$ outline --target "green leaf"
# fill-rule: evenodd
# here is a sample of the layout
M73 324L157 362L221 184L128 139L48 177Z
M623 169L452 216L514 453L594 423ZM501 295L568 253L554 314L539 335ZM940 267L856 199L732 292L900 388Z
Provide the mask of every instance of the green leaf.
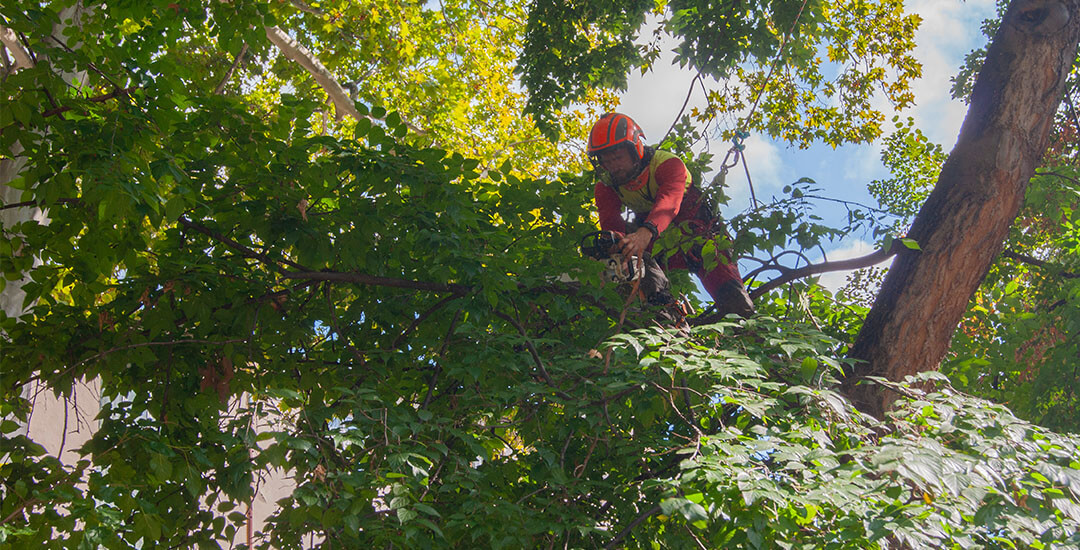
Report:
M907 238L903 238L899 240L906 248L916 250L921 250L918 243L915 240Z
M702 506L685 498L676 497L663 500L661 503L661 509L663 514L668 516L681 515L689 522L707 521L709 519L708 514Z

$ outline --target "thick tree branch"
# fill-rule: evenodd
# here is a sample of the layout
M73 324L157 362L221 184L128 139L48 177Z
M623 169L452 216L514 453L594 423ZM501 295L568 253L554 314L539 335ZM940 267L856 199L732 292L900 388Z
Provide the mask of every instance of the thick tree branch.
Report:
M266 27L265 31L268 38L286 57L299 64L311 75L327 94L335 105L336 117L338 121L347 114L357 120L370 117L360 115L345 89L341 86L330 72L315 56L312 52L292 38L278 27Z
M438 292L452 292L456 294L466 294L471 289L463 285L450 283L444 284L374 276L356 272L314 271L301 271L281 272L286 279L298 279L319 281L338 282L419 290L424 290Z
M14 59L14 67L12 72L25 68L33 67L34 63L28 53L23 47L14 31L1 25L0 28L0 41L11 53Z
M762 295L786 283L809 276L827 272L851 270L867 267L880 263L897 254L896 241L888 250L880 249L868 255L856 258L827 262L806 266L802 268L784 271L784 274L754 289L749 293L752 299L756 299Z
M986 53L986 59L973 88L969 107L955 147L940 171L939 180L912 223L908 236L919 243L921 251L904 251L896 257L849 354L860 361L844 382L844 391L862 411L881 418L896 396L878 386L858 385L860 380L874 375L898 381L906 376L938 368L973 294L1000 253L1009 230L1022 206L1026 189L1048 145L1051 130L1080 41L1080 0L1012 1Z

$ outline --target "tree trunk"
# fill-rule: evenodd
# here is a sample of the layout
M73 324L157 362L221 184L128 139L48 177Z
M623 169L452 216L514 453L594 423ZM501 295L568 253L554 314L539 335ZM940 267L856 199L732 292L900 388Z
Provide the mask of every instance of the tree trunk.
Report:
M938 182L914 221L908 236L916 241L922 250L905 250L895 260L849 355L861 361L844 383L845 392L861 410L880 417L895 397L878 385L858 383L867 376L878 376L899 382L905 376L937 368L948 348L953 334L971 299L1001 249L1009 228L1021 208L1027 185L1048 144L1049 133L1080 43L1080 0L1014 0L1004 15L1000 28L989 46L985 62L974 87L969 108L956 145L942 169Z

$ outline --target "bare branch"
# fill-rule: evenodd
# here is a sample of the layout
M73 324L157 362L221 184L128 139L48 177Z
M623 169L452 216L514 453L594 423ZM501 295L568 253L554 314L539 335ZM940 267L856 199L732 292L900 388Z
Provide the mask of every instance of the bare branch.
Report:
M450 283L444 284L374 276L356 272L312 271L295 271L293 272L282 272L283 276L288 279L300 279L320 281L339 282L421 290L440 292L453 292L457 294L466 294L471 289L463 285Z
M1031 256L1007 250L1003 250L1002 256L1010 258L1019 262L1045 269L1051 269L1054 267L1047 262L1038 259ZM1063 271L1058 274L1065 278L1080 278L1080 274L1064 271Z
M757 288L750 292L751 299L755 299L775 288L792 281L809 276L826 272L852 270L871 266L883 262L898 252L896 241L889 250L880 249L868 255L856 258L841 260L810 265L802 268L791 270Z

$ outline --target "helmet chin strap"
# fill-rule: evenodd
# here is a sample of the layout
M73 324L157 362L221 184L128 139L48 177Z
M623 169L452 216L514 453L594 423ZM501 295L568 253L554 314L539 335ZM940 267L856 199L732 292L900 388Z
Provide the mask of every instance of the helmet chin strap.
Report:
M633 174L623 181L617 181L611 173L604 169L597 156L590 156L589 159L594 168L595 175L605 185L616 189L638 178L647 169L652 156L650 148L646 148L646 154L638 160L637 166Z

